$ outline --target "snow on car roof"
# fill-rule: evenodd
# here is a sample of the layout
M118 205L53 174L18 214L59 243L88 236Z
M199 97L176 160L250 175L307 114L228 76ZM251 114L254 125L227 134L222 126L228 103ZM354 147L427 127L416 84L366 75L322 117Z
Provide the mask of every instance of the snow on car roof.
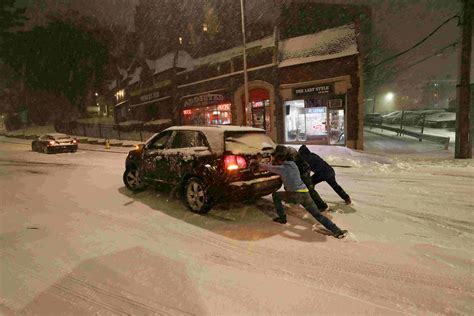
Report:
M200 126L196 126L190 125L188 126L173 126L166 129L166 130L195 131L199 131L205 134L205 135L213 153L221 154L224 150L224 139L223 134L226 132L254 132L265 133L264 129L257 128L244 126L226 125L218 125Z
M173 126L166 129L169 130L181 130L206 131L220 133L222 133L226 131L246 131L265 132L265 130L260 128L250 127L246 126L228 125L216 125L200 126L190 125L186 125L184 126Z
M51 136L55 138L62 137L69 137L68 135L61 133L47 133L49 134L44 134L50 136Z

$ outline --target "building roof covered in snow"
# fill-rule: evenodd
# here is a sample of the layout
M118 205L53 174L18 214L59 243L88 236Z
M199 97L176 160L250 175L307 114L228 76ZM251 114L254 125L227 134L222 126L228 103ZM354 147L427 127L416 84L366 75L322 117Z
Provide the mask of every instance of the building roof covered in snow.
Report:
M153 74L156 74L172 68L173 68L174 64L175 52L171 52L155 60L148 60L146 61L149 67L153 72ZM192 57L185 51L179 50L176 62L176 67L181 68L188 69L186 68L192 67L193 61Z
M312 62L343 57L358 54L356 39L355 25L352 23L338 27L325 30L317 33L291 38L284 40L279 43L279 49L281 60L278 67L283 67Z
M129 75L129 78L131 78L128 84L131 85L140 81L140 77L142 72L142 67L137 67L132 74Z
M197 58L193 60L192 65L190 65L185 69L188 71L194 70L196 68L201 65L211 64L215 64L230 60L232 58L243 54L243 46L238 46L227 50L205 56ZM247 43L246 44L246 50L258 47L265 48L274 46L274 39L273 35L259 40Z

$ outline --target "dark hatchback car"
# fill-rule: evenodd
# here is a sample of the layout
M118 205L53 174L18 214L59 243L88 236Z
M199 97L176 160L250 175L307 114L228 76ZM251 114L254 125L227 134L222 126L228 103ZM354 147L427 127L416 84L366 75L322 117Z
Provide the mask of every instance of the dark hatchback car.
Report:
M72 138L66 134L56 133L52 133L43 135L36 139L32 141L31 148L32 146L32 151L42 152L46 154L52 153L63 152L76 152L78 148L77 140Z
M381 114L375 113L371 113L373 114L367 114L364 116L364 120L365 124L370 125L381 125L383 122L383 118Z
M228 126L176 126L167 129L151 137L144 145L140 145L138 149L130 151L126 159L126 169L123 175L123 180L127 188L133 191L143 190L147 184L158 183L166 183L178 187L187 205L191 211L202 214L207 213L216 202L224 200L252 200L271 193L282 185L279 176L251 167L251 160L255 158L257 154L261 154L264 161L269 162L276 146L272 139L266 135L264 130L250 127Z

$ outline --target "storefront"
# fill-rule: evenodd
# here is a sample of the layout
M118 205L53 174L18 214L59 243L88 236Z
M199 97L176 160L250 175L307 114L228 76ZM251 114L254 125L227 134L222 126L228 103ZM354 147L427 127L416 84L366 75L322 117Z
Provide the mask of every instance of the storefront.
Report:
M235 103L235 107L233 124L238 125L244 125L264 129L267 135L276 141L277 139L277 130L282 127L276 125L275 110L275 90L273 85L267 81L259 80L253 80L248 82L249 96L249 103L245 106L245 85L241 85L235 90L233 98ZM271 76L271 72L265 76L267 76L267 77Z
M184 100L181 115L181 120L183 125L228 125L232 123L232 104L230 100L226 95L217 93L208 93L189 97Z
M245 112L247 126L250 126L267 130L270 130L271 125L270 122L270 95L268 90L260 88L256 88L249 91L249 103L246 107ZM245 95L241 95L241 101L243 105L245 102Z
M158 89L151 89L149 88L142 88L131 91L130 96L129 117L134 120L139 120L145 122L158 119L171 119L170 115L171 111L168 109L172 108L172 102L169 87Z
M345 95L341 94L336 95L334 92L334 83L314 85L304 87L292 88L292 100L284 101L284 139L285 143L307 143L316 144L345 145Z

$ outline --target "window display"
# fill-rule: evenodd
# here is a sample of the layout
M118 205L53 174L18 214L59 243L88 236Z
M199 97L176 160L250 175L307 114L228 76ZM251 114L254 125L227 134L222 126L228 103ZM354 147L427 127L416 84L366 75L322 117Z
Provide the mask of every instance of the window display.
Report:
M222 125L231 124L232 120L231 107L231 103L224 103L210 106L195 108L191 108L183 110L183 125Z
M344 109L328 109L328 97L318 97L308 99L287 101L284 103L285 111L285 142L309 142L319 144L345 144L344 131Z

